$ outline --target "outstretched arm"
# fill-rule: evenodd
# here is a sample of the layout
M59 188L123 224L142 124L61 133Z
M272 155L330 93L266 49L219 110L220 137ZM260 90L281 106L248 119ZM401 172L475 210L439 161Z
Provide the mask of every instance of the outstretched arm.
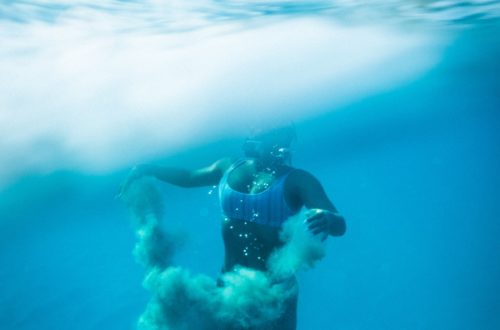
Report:
M314 176L307 172L302 170L296 170L294 174L295 188L295 192L302 205L311 210L308 216L309 229L315 234L326 232L330 235L335 236L340 236L344 234L346 230L346 226L344 218L340 215L335 207L326 194L321 184Z
M191 170L173 167L169 167L149 164L139 165L134 167L122 186L121 193L126 191L134 181L145 176L150 176L162 181L181 187L199 187L204 186L217 185L225 172L231 163L231 158L225 158L217 161L209 166L197 169Z

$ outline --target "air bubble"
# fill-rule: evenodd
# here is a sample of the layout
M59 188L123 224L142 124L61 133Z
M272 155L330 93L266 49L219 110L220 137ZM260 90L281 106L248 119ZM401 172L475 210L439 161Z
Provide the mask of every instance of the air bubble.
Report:
M212 195L213 194L217 187L218 186L213 185L215 186L212 186L210 190L208 191L208 195Z

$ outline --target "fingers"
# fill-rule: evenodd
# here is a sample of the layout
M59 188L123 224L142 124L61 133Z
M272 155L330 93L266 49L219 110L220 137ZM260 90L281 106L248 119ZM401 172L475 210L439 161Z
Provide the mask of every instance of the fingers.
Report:
M320 226L313 228L308 229L311 231L313 235L316 235L327 232L328 228L328 226L324 225L325 226Z
M118 191L115 196L115 199L120 200L124 200L126 197L126 195L128 187L124 184L123 184L119 187Z
M316 221L316 220L324 217L324 214L316 212L311 215L308 215L307 219L306 220L307 223L311 223ZM309 212L308 214L310 214Z
M325 226L326 226L326 219L322 218L319 218L308 221L308 227L312 230Z
M128 175L128 176L121 185L119 189L119 191L117 195L118 198L122 198L127 192L133 182L142 176L142 174L138 166L134 166Z
M122 184L119 189L119 196L123 196L127 191L130 185L133 180L133 178L129 176Z
M307 223L308 227L309 230L312 234L317 235L321 233L328 232L328 222L326 218L320 214L319 215L315 215L307 219Z

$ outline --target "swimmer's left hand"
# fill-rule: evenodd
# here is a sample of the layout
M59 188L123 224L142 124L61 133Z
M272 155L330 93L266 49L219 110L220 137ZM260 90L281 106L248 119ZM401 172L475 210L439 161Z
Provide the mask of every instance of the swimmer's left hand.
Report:
M310 209L306 214L307 218L306 223L309 229L313 235L317 235L322 234L322 240L326 240L327 236L331 234L331 229L333 221L337 217L342 217L338 214L327 210L315 209Z

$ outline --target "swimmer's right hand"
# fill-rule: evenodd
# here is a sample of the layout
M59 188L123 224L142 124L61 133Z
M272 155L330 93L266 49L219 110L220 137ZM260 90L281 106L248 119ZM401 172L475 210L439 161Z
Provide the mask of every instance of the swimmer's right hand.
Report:
M135 181L143 177L151 174L151 165L145 164L141 164L143 165L137 165L132 168L124 182L122 184L120 188L120 190L117 196L117 198L123 198L126 193L134 181Z

